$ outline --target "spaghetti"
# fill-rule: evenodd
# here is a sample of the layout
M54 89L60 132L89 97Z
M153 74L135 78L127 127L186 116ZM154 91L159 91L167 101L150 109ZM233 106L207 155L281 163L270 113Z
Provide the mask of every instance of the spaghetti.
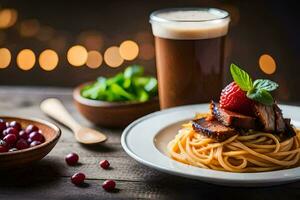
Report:
M183 163L203 168L225 171L236 172L258 172L269 171L293 167L299 165L300 157L300 144L299 131L297 130L297 135L284 141L280 141L278 137L270 133L251 131L244 135L235 135L222 142L218 142L194 131L191 123L182 125L184 126L175 137L168 145L168 152L171 158Z

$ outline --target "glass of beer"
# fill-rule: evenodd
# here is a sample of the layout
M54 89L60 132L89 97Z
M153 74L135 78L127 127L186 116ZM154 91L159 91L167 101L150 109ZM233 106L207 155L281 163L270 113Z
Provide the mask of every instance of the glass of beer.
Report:
M214 8L175 8L160 10L153 12L150 17L150 21L155 41L156 60L159 89L160 105L162 109L180 105L201 103L202 102L207 102L212 99L218 101L223 84L223 78L225 39L228 30L230 19L228 12Z

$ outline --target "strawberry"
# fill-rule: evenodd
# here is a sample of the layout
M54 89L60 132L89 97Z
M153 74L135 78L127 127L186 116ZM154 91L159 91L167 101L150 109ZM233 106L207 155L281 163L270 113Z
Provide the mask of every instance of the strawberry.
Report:
M253 101L246 96L246 92L242 90L241 89L235 82L232 82L223 89L221 93L220 102L220 107L224 109L236 112L247 115L252 115L252 107Z

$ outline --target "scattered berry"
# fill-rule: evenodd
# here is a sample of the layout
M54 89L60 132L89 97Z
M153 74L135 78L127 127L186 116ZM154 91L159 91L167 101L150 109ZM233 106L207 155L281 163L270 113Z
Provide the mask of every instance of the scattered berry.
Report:
M247 115L252 115L252 100L248 99L245 92L241 90L239 86L234 82L232 82L223 89L221 94L220 101L220 107L225 109L228 110L233 111Z
M9 149L5 146L0 145L0 153L7 152L8 150Z
M80 184L84 183L85 177L85 175L84 174L79 172L80 173L75 173L71 178L72 183L76 185L80 185Z
M74 153L69 153L71 154L68 154L65 158L66 163L71 166L76 165L78 162L79 158L78 154Z
M22 129L19 133L19 137L27 140L29 136L28 133L23 130Z
M16 148L19 150L25 149L29 147L29 146L26 140L24 139L19 139L16 144Z
M16 121L13 121L9 123L9 127L13 127L14 128L18 131L21 130L22 126L21 128L21 124Z
M35 131L33 133L32 131L29 135L29 137L28 141L30 142L34 141L38 141L42 143L43 143L45 139L44 140L44 136L40 133Z
M30 143L30 147L38 146L38 145L42 144L42 143L38 141L34 141Z
M115 181L111 180L107 180L105 181L104 181L102 185L103 189L107 191L111 191L111 190L115 189L116 184Z
M108 169L110 165L111 164L107 161L109 160L103 160L101 161L100 161L99 165L104 169Z
M13 152L19 150L16 148L12 148L8 150L10 151L8 152Z
M17 140L17 138L15 134L9 134L7 135L2 139L10 146L14 145Z
M29 134L35 131L38 132L39 130L39 128L34 125L31 124L27 126L25 130L26 133Z

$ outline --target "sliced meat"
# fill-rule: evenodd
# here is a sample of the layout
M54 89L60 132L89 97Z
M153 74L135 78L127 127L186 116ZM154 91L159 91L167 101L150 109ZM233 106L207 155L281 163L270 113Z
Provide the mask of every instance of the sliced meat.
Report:
M273 108L275 115L275 129L277 133L280 133L285 131L285 125L286 127L285 123L282 113L281 109L280 109L276 103L275 105L274 103Z
M285 133L287 134L285 134L287 138L288 138L292 137L296 135L296 132L293 126L290 124L291 120L289 119L284 119L285 125Z
M223 109L218 106L220 105L218 105L212 101L210 105L211 114L220 122L224 125L227 126L231 126L235 128L252 129L257 129L256 119L254 117L248 116L234 112Z
M201 118L192 121L193 129L197 132L215 140L219 142L221 142L238 133L235 129L228 127L224 126L223 124L216 120L209 121L205 118Z
M253 107L254 111L254 112L256 116L259 120L262 126L263 130L273 132L275 131L275 114L273 108L273 106L270 106L264 105L260 103L255 103Z

